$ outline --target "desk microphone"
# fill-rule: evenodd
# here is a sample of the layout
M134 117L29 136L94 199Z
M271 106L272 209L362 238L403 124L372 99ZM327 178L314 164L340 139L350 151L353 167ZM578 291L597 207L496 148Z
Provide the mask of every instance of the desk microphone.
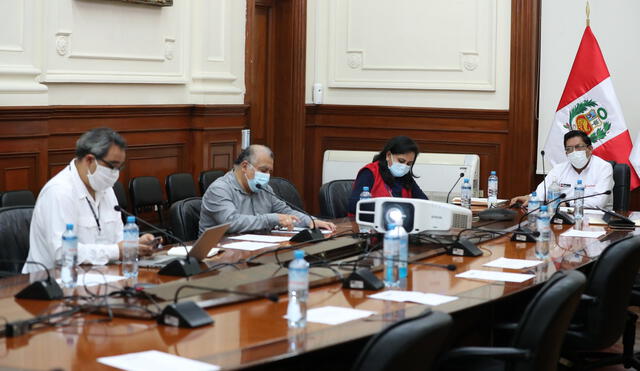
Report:
M459 177L451 188L447 195L445 204L447 202L448 204L450 195L455 187L464 176L464 174L462 171L459 175Z
M521 224L526 217L532 213L539 211L542 205L534 209L523 214L519 221L517 229L514 232L512 236L511 241L527 242L535 242L540 233L537 231L532 231L531 228L522 228ZM550 203L557 201L566 197L566 193L561 193L560 195L549 202Z
M160 315L157 319L157 323L176 327L193 328L211 324L214 322L207 312L199 306L194 301L188 301L178 302L179 294L183 289L188 288L212 292L228 293L238 295L242 295L254 298L265 298L273 302L278 302L279 298L277 294L271 293L251 293L227 289L193 285L186 284L179 287L176 291L174 297L174 303L166 306Z
M560 224L575 225L575 219L571 216L566 213L567 212L560 211L560 207L561 203L558 203L555 210L552 219L551 217L551 222L555 224ZM602 195L608 195L612 193L611 189L600 193L579 197L569 199L562 202L567 202L594 197Z
M56 281L54 277L50 274L50 270L43 263L35 261L10 259L0 259L1 262L16 263L33 264L41 266L45 270L47 275L46 279L33 282L15 295L15 298L25 299L48 300L58 300L63 298L63 291Z
M162 275L177 276L185 277L194 275L200 272L200 265L197 259L189 255L189 251L186 246L186 243L172 234L161 229L122 208L118 205L114 206L114 210L121 212L127 215L136 217L136 220L141 222L155 231L173 239L183 246L186 252L185 259L177 258L171 261L158 271L158 274Z
M316 226L314 218L304 210L289 202L273 192L270 191L265 187L260 184L256 184L257 188L264 191L282 201L290 207L304 214L310 218L313 225L312 229L307 228L294 235L290 240L297 243L324 239L324 236L320 230Z

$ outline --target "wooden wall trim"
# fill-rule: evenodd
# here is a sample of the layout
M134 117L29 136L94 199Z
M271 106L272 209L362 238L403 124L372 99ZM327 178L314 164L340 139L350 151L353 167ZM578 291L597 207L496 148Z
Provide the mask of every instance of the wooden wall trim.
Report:
M391 117L413 117L436 118L460 118L462 116L467 119L490 120L506 120L509 116L509 110L492 110L470 109L440 108L412 107L382 106L356 105L326 105L306 104L307 114L338 115L378 116Z

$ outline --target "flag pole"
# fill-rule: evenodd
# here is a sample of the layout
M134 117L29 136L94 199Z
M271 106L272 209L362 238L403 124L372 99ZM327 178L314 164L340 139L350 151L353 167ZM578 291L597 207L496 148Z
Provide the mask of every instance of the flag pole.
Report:
M590 27L590 7L589 0L587 0L586 3L586 26L589 27Z

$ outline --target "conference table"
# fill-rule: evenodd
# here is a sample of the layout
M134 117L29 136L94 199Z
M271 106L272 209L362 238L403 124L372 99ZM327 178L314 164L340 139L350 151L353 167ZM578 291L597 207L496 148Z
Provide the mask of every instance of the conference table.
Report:
M548 259L533 268L518 270L482 267L486 263L501 257L520 259L535 259L535 243L513 242L508 234L480 243L483 255L479 257L452 256L418 245L411 245L412 256L419 256L417 261L444 265L455 264L457 269L453 271L434 266L411 264L404 289L458 297L453 301L433 307L407 302L393 302L369 298L373 291L344 289L338 280L316 280L308 299L308 308L331 306L353 308L375 312L372 316L334 326L308 322L305 329L289 329L283 317L287 311L286 282L286 274L277 278L278 284L264 284L257 290L267 292L271 289L281 293L277 303L264 299L238 298L235 302L206 309L216 323L204 327L189 329L161 325L153 320L115 317L111 319L102 314L78 313L59 326L44 326L21 336L0 338L0 368L36 370L66 369L81 370L108 370L113 369L98 362L97 358L150 350L157 350L217 365L225 369L264 367L280 363L284 365L318 359L308 356L332 350L331 357L350 344L360 346L370 337L394 321L415 316L428 308L449 313L457 320L456 315L466 313L459 321L463 327L475 321L477 326L485 326L491 321L481 318L473 310L524 292L533 291L559 269L577 269L590 263L611 243L633 232L622 232L585 224L579 229L587 230L604 229L607 234L598 238L564 237L560 234L573 226L553 225L552 247ZM43 271L29 275L20 275L0 280L0 319L14 321L63 310L63 302L17 299L13 296L30 282L44 277ZM455 276L470 269L477 269L534 274L532 279L519 283L465 279ZM158 275L155 269L140 268L138 282L151 285L170 284L194 279ZM220 266L220 262L236 262L261 252L226 249L222 253L206 261L207 266ZM496 230L514 229L514 222L475 222L474 227ZM336 219L337 235L359 230L353 219ZM119 264L81 269L111 275L122 274ZM242 270L243 266L225 266L219 270L225 272ZM110 283L110 290L125 286L126 280ZM310 276L321 270L324 278L331 269L311 268ZM87 294L84 287L77 287L74 294ZM347 357L356 358L351 348ZM437 253L423 255L425 249ZM95 294L99 286L89 287ZM73 290L65 290L66 295L73 295Z

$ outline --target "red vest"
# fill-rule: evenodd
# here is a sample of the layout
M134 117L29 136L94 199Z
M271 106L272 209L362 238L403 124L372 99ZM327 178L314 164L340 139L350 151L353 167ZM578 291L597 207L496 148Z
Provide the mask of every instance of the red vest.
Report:
M367 169L371 171L373 175L374 181L372 188L370 192L373 198L380 197L393 197L391 189L384 181L380 173L379 165L379 161L375 161L364 166L360 171ZM407 189L402 186L402 198L412 198L412 194L411 189Z

